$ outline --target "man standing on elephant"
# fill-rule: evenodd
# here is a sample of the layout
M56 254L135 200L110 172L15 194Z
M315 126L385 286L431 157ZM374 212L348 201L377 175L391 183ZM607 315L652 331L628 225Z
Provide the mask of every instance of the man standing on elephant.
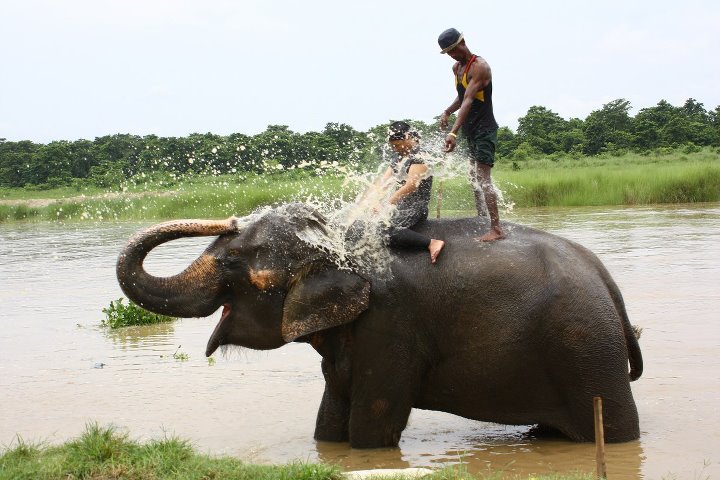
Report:
M500 225L496 194L491 179L491 169L494 164L498 125L494 117L492 103L492 80L490 67L484 59L473 54L466 45L463 34L454 28L450 28L441 33L438 39L442 54L446 53L457 62L453 66L457 95L453 103L440 115L440 124L443 129L447 129L449 116L457 110L457 117L445 140L445 152L451 152L456 148L457 133L461 129L468 142L471 158L471 174L478 215L484 215L483 203L487 208L491 225L490 231L476 239L482 241L495 241L506 237Z

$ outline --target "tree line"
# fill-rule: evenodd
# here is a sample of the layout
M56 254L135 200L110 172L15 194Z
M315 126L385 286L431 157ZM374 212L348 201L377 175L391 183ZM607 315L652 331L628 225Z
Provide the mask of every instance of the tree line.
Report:
M0 139L0 187L29 187L50 188L86 182L102 187L118 186L123 180L137 175L164 172L175 174L229 174L247 172L263 172L334 164L360 166L377 166L386 137L388 122L363 133L346 124L328 123L322 132L297 133L282 125L270 125L264 132L252 136L236 133L224 136L207 133L176 137L140 136L128 134L107 135L93 140L55 141L46 144ZM498 131L498 157L515 160L527 160L548 155L592 156L605 153L620 154L627 151L646 152L661 148L720 146L720 106L707 111L702 104L690 97L682 106L674 106L664 100L652 107L642 109L634 116L630 116L631 103L624 99L617 99L590 113L585 119L571 118L567 120L543 106L532 106L519 121L516 133L503 126ZM433 123L410 121L423 135L438 132L438 118Z

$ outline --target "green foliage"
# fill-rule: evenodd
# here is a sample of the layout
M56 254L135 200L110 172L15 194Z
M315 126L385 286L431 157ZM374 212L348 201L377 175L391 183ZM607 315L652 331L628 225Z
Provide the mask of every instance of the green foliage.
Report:
M633 138L631 134L632 126L632 121L629 115L630 102L624 99L617 99L605 105L599 110L593 111L586 119L583 126L585 139L582 152L589 155L594 155L604 151L614 151L618 148L627 148L631 146Z
M517 206L577 206L630 205L670 203L714 202L720 200L720 162L708 162L678 163L677 158L674 162L646 164L612 165L614 160L628 157L609 157L604 163L572 168L529 168L504 171L495 176L496 182Z
M184 352L180 352L180 350L181 346L178 346L178 347L174 353L173 356L174 359L180 361L187 361L189 360L189 356L188 354Z
M78 181L104 188L118 189L127 181L140 175L163 174L167 176L249 174L302 168L312 170L323 161L371 170L380 163L386 143L388 121L361 133L342 123L327 123L322 132L297 133L282 125L269 125L264 132L252 136L236 133L227 136L195 133L182 137L137 136L128 134L107 135L93 140L57 141L44 145L27 141L9 142L0 138L0 187L18 188L27 185L48 189L69 185L81 186ZM720 105L713 110L705 110L704 105L691 98L678 108L663 100L653 107L641 109L634 118L629 115L630 101L617 99L590 113L585 120L573 118L566 120L544 106L533 106L519 119L517 134L505 127L498 129L498 157L519 160L558 153L597 155L605 153L640 152L669 147L674 148L691 144L699 147L720 146ZM405 119L427 139L438 132L438 118L432 124L410 119Z
M39 214L39 209L24 204L20 204L15 206L10 209L9 217L15 220L23 220L35 217Z
M129 326L157 324L158 323L167 322L175 320L173 317L155 314L143 309L129 300L127 305L123 303L123 297L114 301L111 301L109 307L101 309L106 317L102 320L101 325L114 329Z
M40 478L49 480L74 479L120 479L139 480L144 479L171 480L208 479L212 478L234 480L273 480L290 479L313 480L342 480L342 475L337 467L327 465L296 462L281 466L251 465L230 457L213 457L195 452L188 441L173 437L152 440L143 444L131 440L126 433L119 432L115 427L102 427L90 423L81 437L59 446L32 446L18 440L18 445L5 451L0 457L0 480L32 480Z
M324 202L348 201L354 198L360 187L359 183L346 183L343 175L331 166L326 171L305 169L282 170L270 175L251 174L210 176L189 175L168 180L165 173L144 176L144 181L132 182L125 193L109 194L90 186L84 188L81 197L69 187L44 192L20 189L0 189L0 197L8 199L6 204L0 204L0 221L31 220L69 221L134 220L162 220L172 218L225 218L230 215L245 215L262 206L297 201L303 202L317 200ZM593 156L584 156L576 152L542 155L528 147L524 155L515 154L512 158L498 160L492 177L504 193L507 201L518 207L553 205L577 206L720 201L720 148L716 149L689 144L678 148L663 147L647 153L606 152ZM468 211L475 208L472 192L467 177L461 176L451 179L435 178L434 198L443 187L442 215L446 216L450 210ZM49 195L52 199L38 200L39 195ZM431 217L436 213L434 199L431 208Z
M564 137L570 133L571 125L557 114L546 108L541 106L532 106L524 117L519 119L517 136L519 141L527 143L529 147L543 154L549 154L554 152L563 151Z
M337 466L296 461L283 465L252 465L235 458L212 456L196 452L189 442L172 435L142 443L130 439L128 434L112 426L104 427L90 423L79 437L57 446L27 444L20 439L0 455L0 480L33 480L37 479L56 480L76 479L179 480L203 479L247 480L341 480L345 477ZM428 480L484 480L507 478L541 480L589 480L596 477L588 473L557 474L524 476L520 475L509 476L508 472L488 470L475 474L470 473L464 463L437 469L424 478ZM402 474L377 478L397 480L407 479Z

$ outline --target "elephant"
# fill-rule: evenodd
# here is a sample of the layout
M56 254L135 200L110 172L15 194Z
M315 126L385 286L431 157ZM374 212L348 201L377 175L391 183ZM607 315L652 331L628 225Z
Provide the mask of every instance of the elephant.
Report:
M484 217L429 219L414 227L420 232L447 243L436 264L429 263L426 252L390 250L388 269L375 269L352 261L338 262L329 241L333 226L315 208L298 202L265 209L245 217L233 217L223 220L182 220L165 222L136 233L119 255L115 271L123 292L138 305L156 313L180 317L205 317L222 307L220 318L209 339L205 354L210 357L219 347L234 345L258 350L275 349L294 341L308 344L320 354L325 386L318 410L314 438L319 441L349 442L352 448L397 447L412 408L442 411L476 420L511 425L531 425L578 442L594 441L593 397L602 397L605 441L624 442L640 438L639 417L629 383L642 375L643 363L638 340L628 318L620 290L593 252L567 239L523 225L503 221L506 239L485 244L473 238L489 227ZM155 277L143 269L143 260L154 247L174 239L195 236L218 237L183 272L171 277Z

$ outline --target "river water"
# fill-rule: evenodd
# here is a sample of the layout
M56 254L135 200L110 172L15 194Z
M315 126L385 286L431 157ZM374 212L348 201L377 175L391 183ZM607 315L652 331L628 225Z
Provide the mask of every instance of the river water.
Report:
M293 460L334 462L346 469L393 468L463 462L474 473L498 468L512 474L523 474L595 470L594 445L527 438L524 427L511 427L472 421L444 413L414 410L398 449L352 450L345 444L319 443L312 439L315 416L323 388L319 356L307 345L291 344L272 352L231 351L209 363L202 353L220 312L208 318L179 320L173 323L111 332L98 326L110 301L123 296L115 280L114 265L118 251L134 232L148 223L97 223L0 225L0 445L7 447L20 435L25 441L62 442L81 433L88 422L118 426L139 441L174 434L190 440L199 451L237 456L252 462L280 463ZM607 473L612 479L720 478L720 204L630 208L535 209L512 213L507 219L541 228L580 242L600 256L622 290L632 323L643 327L641 342L645 363L644 375L631 385L639 410L642 436L639 441L606 446ZM185 239L158 248L148 258L148 269L155 274L175 274L204 249L210 239Z

